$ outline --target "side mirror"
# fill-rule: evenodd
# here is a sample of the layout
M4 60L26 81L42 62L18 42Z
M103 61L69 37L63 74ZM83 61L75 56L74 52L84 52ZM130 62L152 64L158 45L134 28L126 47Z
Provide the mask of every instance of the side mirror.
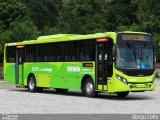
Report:
M156 56L154 58L154 62L157 63L158 62Z
M116 55L116 48L117 47L113 46L112 51L112 57L115 57Z

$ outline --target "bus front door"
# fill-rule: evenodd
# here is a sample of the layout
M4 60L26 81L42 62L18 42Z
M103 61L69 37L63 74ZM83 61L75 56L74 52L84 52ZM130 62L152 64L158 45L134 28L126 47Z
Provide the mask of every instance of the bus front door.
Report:
M106 42L97 42L96 45L96 89L99 90L107 90L107 79L108 65L107 66L108 62L107 63L108 59L108 43Z
M16 85L18 86L23 85L23 69L24 55L24 50L23 46L17 46L16 49L16 73L15 71L16 75Z

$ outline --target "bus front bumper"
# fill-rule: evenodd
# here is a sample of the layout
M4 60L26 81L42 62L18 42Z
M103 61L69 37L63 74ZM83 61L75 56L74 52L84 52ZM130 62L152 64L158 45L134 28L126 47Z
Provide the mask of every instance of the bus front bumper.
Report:
M151 91L155 89L156 82L152 83L153 82L149 83L129 83L128 86L129 87L129 91L133 92L144 91Z
M126 84L120 81L116 80L116 84L112 84L112 82L108 84L108 92L112 93L119 92L128 91L133 92L137 92L150 91L154 90L156 86L156 80L155 80L152 82L137 82L139 83L135 82L127 82Z

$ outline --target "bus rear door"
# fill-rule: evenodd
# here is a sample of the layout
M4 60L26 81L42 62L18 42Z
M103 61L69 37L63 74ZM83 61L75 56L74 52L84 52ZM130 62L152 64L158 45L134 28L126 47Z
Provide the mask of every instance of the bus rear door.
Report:
M23 84L23 69L24 55L24 46L16 46L16 73L15 71L16 77L16 85L19 86Z

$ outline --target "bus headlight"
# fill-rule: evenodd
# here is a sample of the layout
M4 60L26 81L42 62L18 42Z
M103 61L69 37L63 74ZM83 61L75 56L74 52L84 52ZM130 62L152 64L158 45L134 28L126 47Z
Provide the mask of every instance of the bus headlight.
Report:
M116 78L127 85L128 84L126 79L118 75L116 75Z

